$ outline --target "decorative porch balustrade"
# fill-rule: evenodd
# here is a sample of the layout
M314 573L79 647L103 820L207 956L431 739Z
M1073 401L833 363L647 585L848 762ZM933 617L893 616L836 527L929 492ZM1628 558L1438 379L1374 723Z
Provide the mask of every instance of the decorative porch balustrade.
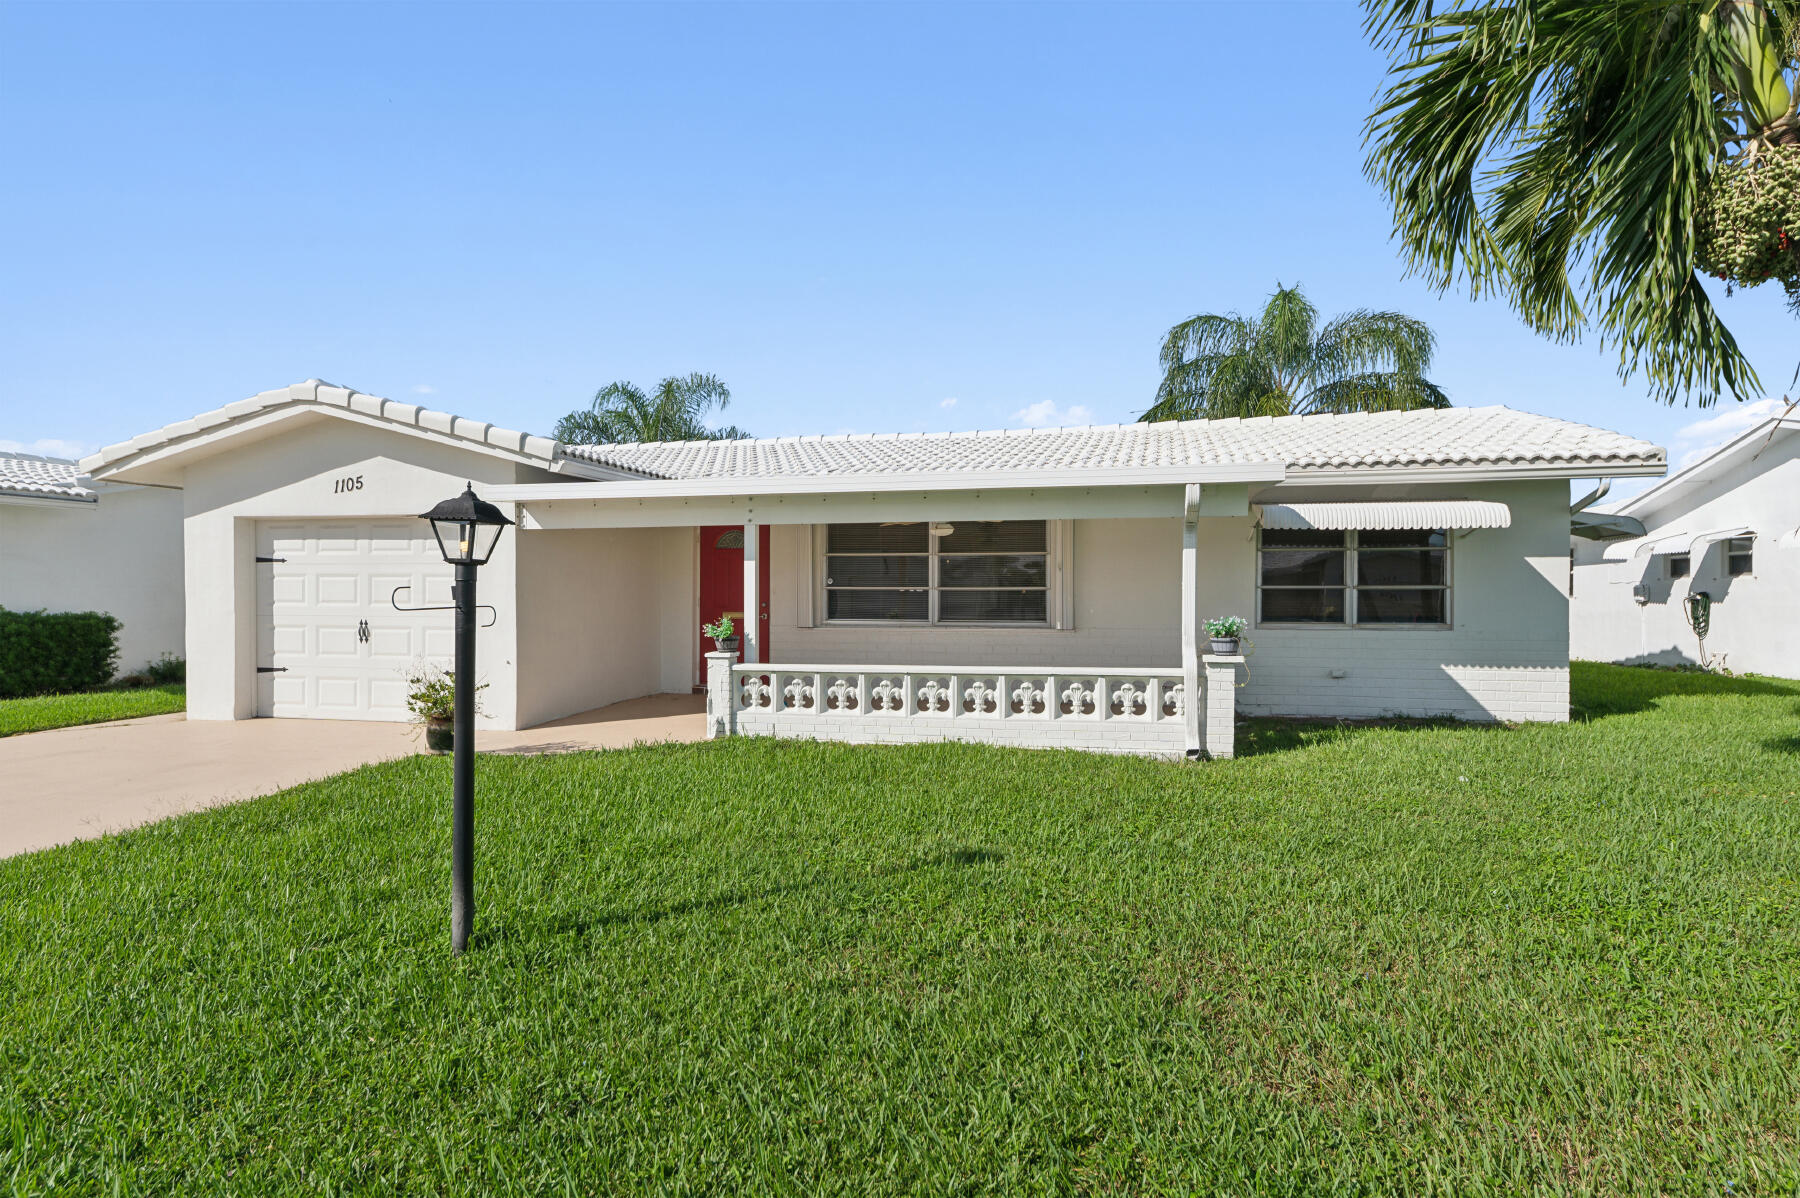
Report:
M878 743L959 740L1170 757L1232 755L1235 659L1209 659L1201 675L1205 709L1188 715L1188 684L1180 667L1029 670L1017 668L739 664L731 654L709 654L708 736L765 735Z

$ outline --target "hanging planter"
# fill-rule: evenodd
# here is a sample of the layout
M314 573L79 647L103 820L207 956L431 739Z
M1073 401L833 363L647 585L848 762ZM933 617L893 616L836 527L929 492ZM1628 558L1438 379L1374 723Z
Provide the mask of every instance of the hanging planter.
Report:
M1701 270L1734 286L1750 288L1771 280L1779 281L1790 295L1800 295L1800 145L1772 146L1720 167L1715 173L1699 210L1696 262Z

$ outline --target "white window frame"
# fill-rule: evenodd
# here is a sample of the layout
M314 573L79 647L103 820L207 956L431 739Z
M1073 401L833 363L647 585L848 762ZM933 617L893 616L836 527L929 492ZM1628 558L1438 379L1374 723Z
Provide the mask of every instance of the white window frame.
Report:
M1046 619L1042 621L940 621L938 617L940 587L938 577L940 555L936 534L928 534L928 618L924 620L902 620L830 618L826 582L830 523L812 525L811 587L813 627L857 627L920 630L979 631L994 629L1040 630L1069 630L1074 628L1072 572L1073 542L1073 520L1046 519ZM956 523L921 518L916 523Z
M1434 530L1444 532L1445 582L1441 587L1425 586L1374 589L1441 590L1444 594L1445 622L1440 623L1358 622L1359 556L1359 530L1319 530L1324 531L1343 531L1345 560L1343 589L1345 593L1345 620L1337 622L1317 621L1265 621L1262 616L1264 586L1262 568L1263 530L1259 525L1256 536L1254 568L1256 627L1279 630L1330 631L1360 630L1406 632L1441 632L1454 630L1455 557L1454 544L1461 534L1452 529ZM1327 590L1337 588L1319 587L1315 588L1272 588L1285 589ZM1378 546L1370 548L1372 552L1401 547ZM1275 552L1286 547L1276 546Z
M1727 538L1723 543L1725 576L1729 578L1754 577L1755 535ZM1733 570L1732 557L1743 556L1750 559L1745 570L1739 571Z

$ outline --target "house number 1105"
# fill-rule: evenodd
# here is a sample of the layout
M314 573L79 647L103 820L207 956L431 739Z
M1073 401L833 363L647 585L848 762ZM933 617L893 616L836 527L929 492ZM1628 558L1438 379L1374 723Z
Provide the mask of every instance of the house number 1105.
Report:
M334 479L334 493L344 493L358 491L363 488L363 479L361 475L341 477Z

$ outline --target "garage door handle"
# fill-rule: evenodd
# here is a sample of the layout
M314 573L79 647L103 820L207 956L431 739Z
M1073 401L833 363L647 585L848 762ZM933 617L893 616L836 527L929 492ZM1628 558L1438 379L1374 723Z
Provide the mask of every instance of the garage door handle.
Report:
M288 672L288 668L284 667L262 666L256 667L256 672L260 674L280 672Z
M365 618L359 622L357 634L359 641L366 643L369 642L371 634L368 622Z

